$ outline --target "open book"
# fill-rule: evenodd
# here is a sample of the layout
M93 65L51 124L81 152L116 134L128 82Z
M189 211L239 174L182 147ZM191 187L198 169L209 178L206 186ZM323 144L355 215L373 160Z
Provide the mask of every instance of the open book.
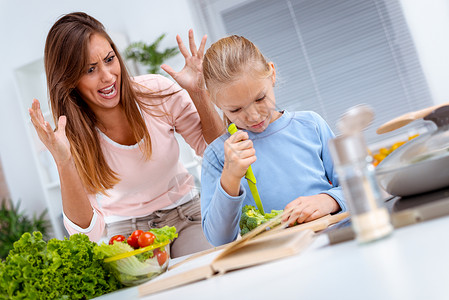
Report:
M330 225L338 222L349 216L348 213L341 213L336 215L329 215L313 221L289 228L285 228L279 225L279 218L275 218L261 225L241 238L231 243L195 254L174 266L170 267L169 271L150 281L139 286L139 295L143 296L201 280L207 279L217 274L222 274L229 271L248 267L294 255L299 253L307 247L313 241L315 232L325 229Z

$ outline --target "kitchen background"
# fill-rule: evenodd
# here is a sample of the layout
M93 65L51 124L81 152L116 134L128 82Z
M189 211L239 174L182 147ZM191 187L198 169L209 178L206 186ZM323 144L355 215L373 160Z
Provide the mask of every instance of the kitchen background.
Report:
M21 207L28 215L39 214L47 208L55 236L61 237L63 233L60 220L61 207L58 180L52 160L36 139L26 110L35 96L45 103L46 95L42 61L45 39L50 26L63 14L74 11L84 11L92 15L103 23L121 50L131 42L143 41L149 43L166 32L160 48L176 46L175 37L178 33L187 42L187 30L193 27L198 43L202 34L209 34L208 44L227 34L241 34L254 41L268 57L275 62L279 76L276 94L279 108L318 111L332 127L341 113L351 106L360 103L368 103L374 107L377 119L367 132L368 141L373 148L391 143L400 137L394 135L378 136L374 133L376 126L403 113L449 101L449 0L257 0L233 0L223 1L211 0L117 1L58 0L20 1L0 0L0 36L3 40L0 49L2 64L0 75L0 199L11 198L14 203L21 202ZM198 160L185 150L183 160L191 166L191 172L198 171ZM178 71L183 65L183 57L179 55L165 62ZM144 72L144 67L130 63L131 72L135 74ZM406 135L410 128L395 133Z

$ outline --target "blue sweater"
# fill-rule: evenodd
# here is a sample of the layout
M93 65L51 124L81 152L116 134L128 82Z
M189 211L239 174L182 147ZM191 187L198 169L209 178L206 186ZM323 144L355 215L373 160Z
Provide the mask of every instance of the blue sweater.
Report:
M257 181L257 186L265 212L269 212L273 209L284 209L288 203L301 196L308 196L323 193L330 195L338 202L342 211L346 211L346 206L339 183L328 148L328 142L335 136L325 121L317 113L304 111L291 113L285 111L281 117L269 125L267 129L259 134L247 131L256 151L257 161L251 165ZM243 204L256 206L245 178L241 179L240 195L235 197L228 195L221 186L220 179L224 163L224 142L230 135L225 133L208 146L203 157L201 181L201 198L202 224L203 230L209 242L215 246L231 242L236 239L239 233L239 221Z

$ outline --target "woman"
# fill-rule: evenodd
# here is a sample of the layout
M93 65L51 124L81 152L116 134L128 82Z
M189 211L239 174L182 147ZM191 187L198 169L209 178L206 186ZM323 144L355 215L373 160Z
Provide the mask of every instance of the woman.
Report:
M146 230L152 227L176 226L179 237L171 244L171 254L174 258L211 247L202 234L199 195L195 191L192 177L178 161L179 149L173 131L179 132L199 156L209 143L223 131L221 119L207 99L203 87L201 65L206 38L204 36L198 49L194 43L193 32L189 32L190 55L178 35L178 45L186 61L184 68L178 73L166 65L162 66L191 96L161 75L148 75L130 78L116 47L99 21L84 13L76 12L61 17L52 27L47 36L44 59L49 94L53 117L57 125L55 132L44 119L38 102L35 98L29 111L32 122L41 140L49 150L56 162L60 178L65 228L71 234L82 232L94 241L120 234L127 236L137 229Z

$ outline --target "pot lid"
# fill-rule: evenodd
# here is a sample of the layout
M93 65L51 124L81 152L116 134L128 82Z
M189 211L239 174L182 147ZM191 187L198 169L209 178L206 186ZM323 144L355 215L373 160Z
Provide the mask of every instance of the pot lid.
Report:
M431 131L421 135L409 141L397 149L385 158L376 168L376 172L381 173L408 166L408 165L420 163L424 163L429 160L439 159L443 157L449 156L449 106L444 106L434 111L424 118L424 120L433 121L437 126L437 128Z

